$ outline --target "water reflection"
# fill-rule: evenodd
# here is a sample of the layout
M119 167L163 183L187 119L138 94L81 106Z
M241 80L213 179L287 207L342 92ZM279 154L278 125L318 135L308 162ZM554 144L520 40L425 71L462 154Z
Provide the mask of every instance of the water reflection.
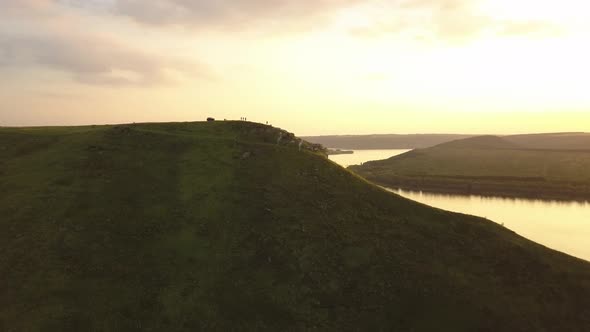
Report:
M399 190L391 190L405 197L428 205L447 210L484 217L501 224L527 238L551 248L585 259L590 261L590 202L560 201L550 201L494 197L439 194ZM345 167L373 160L380 160L404 153L410 150L356 150L353 155L334 155L329 158Z
M408 152L411 150L403 149L388 149L386 150L354 150L354 154L331 155L329 158L343 167L347 167L353 165L358 165L367 161L387 159L388 158Z
M493 197L438 194L401 190L392 191L404 197L435 207L451 211L480 216L500 223L523 236L549 247L590 261L590 202L582 202L552 201L521 199Z

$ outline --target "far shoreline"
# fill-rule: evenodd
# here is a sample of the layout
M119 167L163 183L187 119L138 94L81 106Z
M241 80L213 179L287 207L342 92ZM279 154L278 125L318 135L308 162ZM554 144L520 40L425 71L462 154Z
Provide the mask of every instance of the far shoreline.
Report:
M427 179L423 178L411 179L400 179L378 180L369 176L365 178L381 187L391 190L404 190L437 194L468 196L477 196L503 198L510 199L522 199L563 202L578 202L583 203L590 202L590 189L584 190L578 190L560 187L558 183L553 183L554 187L541 187L531 188L522 183L488 183L482 182L476 183L464 181L444 181L444 179Z

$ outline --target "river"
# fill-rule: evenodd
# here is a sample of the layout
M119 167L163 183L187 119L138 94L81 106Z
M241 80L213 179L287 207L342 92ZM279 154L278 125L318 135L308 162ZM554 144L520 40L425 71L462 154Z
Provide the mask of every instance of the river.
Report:
M390 157L402 154L412 150L402 149L398 149L394 150L354 150L354 154L330 155L329 157L330 159L344 167L347 167L353 165L358 165L367 161L386 159Z
M407 198L435 207L451 211L484 217L499 223L525 237L546 246L590 261L590 202L551 201L492 197L437 194L395 189L389 189L393 192ZM357 164L372 160L384 159L403 153L409 150L360 150L351 155L329 156L330 158L341 165L346 166Z

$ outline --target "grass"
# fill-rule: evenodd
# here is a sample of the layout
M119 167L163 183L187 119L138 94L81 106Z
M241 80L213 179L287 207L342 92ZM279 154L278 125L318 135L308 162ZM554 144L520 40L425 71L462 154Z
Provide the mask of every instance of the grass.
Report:
M287 139L277 145L278 129L244 122L209 122L63 128L0 129L0 283L0 331L137 331L266 330L528 331L581 331L590 326L590 264L535 244L490 221L434 209L385 192L305 147L302 151Z
M516 140L490 136L484 136L440 145L432 148L417 150L382 161L368 162L361 166L352 167L354 171L371 180L381 184L420 190L492 195L558 199L590 199L590 150L577 150L565 149L563 145L555 149L526 148L516 144ZM532 146L534 136L526 136L526 143ZM515 136L521 141L523 137ZM548 145L547 141L539 141Z
M437 134L422 134L404 135L387 134L383 135L351 135L323 136L303 137L308 141L321 144L330 148L335 148L355 150L374 149L407 149L424 148L434 146L443 143L464 138L472 137L473 135Z

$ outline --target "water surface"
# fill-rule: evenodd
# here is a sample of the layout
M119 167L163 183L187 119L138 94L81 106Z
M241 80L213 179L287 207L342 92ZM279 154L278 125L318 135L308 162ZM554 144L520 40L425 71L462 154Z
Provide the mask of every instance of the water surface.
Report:
M479 196L473 195L469 196L437 194L402 190L391 190L404 197L432 206L446 210L484 217L501 224L527 238L546 246L590 261L590 202L571 202L517 199Z
M367 161L387 159L394 156L402 154L406 152L411 151L406 149L389 149L387 150L354 150L354 154L330 155L329 158L330 159L344 167L347 167L353 165L359 165Z
M590 202L570 202L503 198L493 197L438 194L392 189L390 190L402 196L425 204L446 210L479 216L499 223L525 237L546 246L590 261ZM354 155L347 155L329 156L332 160L344 166L359 164L372 160L384 159L403 153L409 150L357 150Z

